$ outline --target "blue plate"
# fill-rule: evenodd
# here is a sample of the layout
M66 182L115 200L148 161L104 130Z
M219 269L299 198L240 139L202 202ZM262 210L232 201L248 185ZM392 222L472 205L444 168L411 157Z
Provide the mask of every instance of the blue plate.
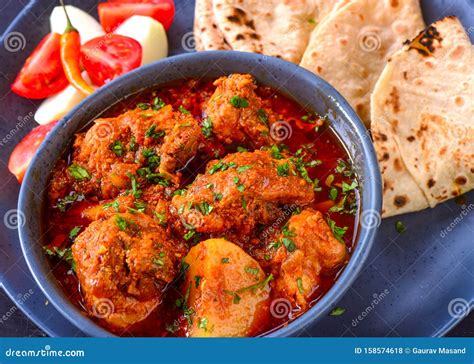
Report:
M464 317L472 309L474 302L474 193L469 193L463 206L451 201L440 205L433 209L383 220L370 255L360 276L337 305L346 308L345 315L325 318L301 332L302 336L441 336ZM75 327L53 308L34 281L23 258L14 221L19 189L19 185L6 167L10 153L16 144L34 127L33 114L39 103L17 97L9 91L9 87L26 58L49 30L48 16L57 2L48 0L36 1L26 4L4 34L16 35L17 45L6 47L2 36L0 48L2 63L0 74L0 163L0 217L4 217L4 224L0 224L0 279L7 293L38 326L51 336L83 336L82 332ZM426 22L430 23L447 15L457 15L470 32L471 40L474 36L474 6L472 0L426 0L421 2ZM184 53L194 43L191 35L194 1L176 1L176 19L169 33L170 55ZM68 2L95 14L97 1L82 0ZM408 230L400 235L394 227L397 220L402 220Z

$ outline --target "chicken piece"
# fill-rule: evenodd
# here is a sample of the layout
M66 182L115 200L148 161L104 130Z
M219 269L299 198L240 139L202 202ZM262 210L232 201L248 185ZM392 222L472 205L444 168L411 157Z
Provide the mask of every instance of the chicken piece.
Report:
M113 198L126 189L130 189L132 182L132 175L142 182L166 185L179 182L179 174L176 170L185 164L187 160L193 157L197 150L201 136L200 128L197 122L192 116L178 112L174 112L170 106L166 106L157 111L136 109L126 112L115 118L96 119L94 125L84 134L77 135L74 147L72 166L68 167L68 174L76 178L74 185L76 191L86 194L96 192L104 199Z
M149 216L141 213L119 213L106 220L93 221L76 239L72 247L73 257L76 264L76 272L85 298L86 308L90 314L103 319L110 325L117 329L123 329L146 318L150 313L161 301L162 291L165 286L173 280L178 271L178 266L181 258L184 254L184 249L170 239L162 228Z
M308 306L308 300L314 290L318 287L321 275L333 272L347 261L348 257L346 246L335 238L322 213L308 208L297 215L292 216L289 220L287 225L283 228L279 239L275 242L278 247L272 260L272 265L276 279L275 284L276 296L286 298L303 308Z
M170 208L171 212L188 226L190 225L199 232L208 233L221 233L231 229L241 236L245 236L251 233L256 224L265 224L276 219L280 214L279 206L286 204L306 205L312 202L314 198L313 186L300 177L294 165L290 159L274 159L268 151L256 151L231 154L221 160L208 162L205 174L198 176L184 194L174 196Z
M235 143L249 145L255 149L272 144L269 129L266 123L266 117L265 112L261 109L262 105L261 98L255 94L256 85L252 76L248 74L234 74L227 77L221 77L214 82L217 88L205 107L205 113L209 117L212 124L214 134L218 139L227 144Z
M193 312L192 323L188 328L189 335L193 337L222 337L251 336L259 333L262 328L262 324L268 319L270 290L268 284L272 276L267 277L257 262L238 246L224 239L209 239L198 244L191 249L185 258L185 262L189 265L183 286L187 297L186 306Z

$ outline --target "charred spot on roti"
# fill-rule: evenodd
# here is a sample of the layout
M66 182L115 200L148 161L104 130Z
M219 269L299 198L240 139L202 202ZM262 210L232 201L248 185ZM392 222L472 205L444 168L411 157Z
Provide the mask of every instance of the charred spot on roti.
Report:
M390 3L391 6L394 7L398 7L399 3L398 0L391 0Z
M447 148L448 147L444 146L440 149L439 154L440 156L444 155L446 153L447 149Z
M252 20L248 21L244 24L247 26L254 30L255 30L255 28L254 21Z
M383 181L383 190L384 192L389 189L392 190L393 190L393 186L391 182L385 179Z
M379 133L380 140L384 141L388 141L386 140L388 139L386 134L382 133Z
M317 66L317 73L321 73L322 72L322 68L319 66Z
M244 40L245 38L243 34L237 34L235 39L238 40Z
M413 142L415 139L415 137L414 136L410 136L406 138L409 142Z
M242 20L241 18L235 15L229 15L231 16L227 16L227 20L234 23L239 24L241 24Z
M408 79L408 75L407 71L404 71L403 73L403 77L406 81Z
M456 176L455 182L456 184L461 185L465 185L467 182L467 178L464 176L458 176L457 178Z
M389 95L391 97L385 101L385 105L387 106L391 106L394 113L398 113L400 110L400 102L399 104L400 97L398 89L395 87L393 87L392 90Z
M260 40L261 39L260 35L256 34L258 33L252 32L254 33L250 33L250 38L257 40Z
M430 178L427 183L428 188L432 188L436 183L436 181L432 178Z
M406 205L408 201L408 197L404 195L399 195L395 196L393 201L395 206L398 208L400 208Z
M382 156L382 161L388 161L390 157L389 153L387 152L385 152Z
M414 49L422 55L426 57L431 56L434 52L437 45L442 41L442 37L436 27L431 25L423 31L418 34L412 42L408 40L403 44L408 45L408 50Z
M400 171L404 170L403 169L402 163L399 158L395 158L394 161L394 166L395 170L400 172Z

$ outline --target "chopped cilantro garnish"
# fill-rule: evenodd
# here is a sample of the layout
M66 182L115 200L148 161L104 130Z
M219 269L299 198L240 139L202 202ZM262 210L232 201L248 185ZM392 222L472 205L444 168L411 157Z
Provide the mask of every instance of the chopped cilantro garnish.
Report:
M218 201L222 200L223 196L222 193L219 193L215 192L214 191L213 196L214 201Z
M190 113L188 110L183 107L183 105L180 105L178 109L178 110L184 114L189 115Z
M202 121L201 128L202 134L203 134L205 138L210 138L212 134L213 130L213 127L212 120L208 117Z
M160 258L154 258L153 260L153 264L157 265L161 267L163 267L165 265L164 261Z
M358 186L357 180L353 180L351 184L350 185L343 181L342 184L342 191L345 193L353 190L357 188Z
M401 234L402 233L404 233L407 229L405 225L404 225L402 221L396 221L395 225L397 232Z
M130 140L129 147L130 150L132 151L136 151L138 146L137 145L135 136L132 136Z
M106 209L112 207L117 212L119 211L119 207L120 207L118 200L114 200L113 202L107 203L102 206L103 209Z
M198 275L194 276L195 286L195 288L198 288L202 279L202 277L200 276L196 276Z
M274 144L270 149L271 155L273 158L278 159L283 159L283 155L281 154L281 150L279 146Z
M69 233L69 239L74 240L75 238L79 233L82 227L80 226L75 226L74 229L73 227Z
M166 224L167 220L166 215L165 213L160 213L154 210L153 211L154 216L158 219L158 220L161 225Z
M142 110L146 110L150 108L152 106L148 103L139 103L135 106L138 108Z
M345 243L343 239L342 238L346 232L348 228L347 226L341 227L336 226L336 225L335 221L328 218L327 220L328 224L332 231L335 238L340 242L344 244Z
M154 97L156 98L153 101L153 108L154 110L158 110L162 108L166 105L164 101L158 97Z
M334 187L332 187L329 192L329 198L334 201L334 199L335 201L338 195L338 190Z
M328 314L331 316L339 316L345 313L346 309L341 307L336 307Z
M225 257L221 259L221 263L224 264L228 264L229 262L229 258L227 257Z
M238 96L233 96L230 100L230 104L236 108L245 108L249 106L249 101L244 98L242 98Z
M252 168L254 166L250 165L244 165L246 166L241 166L237 168L237 172L241 173L246 171Z
M268 127L268 117L266 111L263 109L259 109L257 113L258 119L259 117L260 122Z
M287 161L286 163L280 164L277 167L277 172L278 176L285 177L289 176L289 165Z
M162 137L166 134L165 133L162 129L161 131L156 131L157 126L156 124L152 124L147 130L145 133L145 137L158 138Z
M211 175L219 171L224 171L230 168L236 167L235 163L231 162L227 164L225 163L221 160L220 160L215 164L213 165L209 171L209 175L210 173Z
M303 286L302 278L300 277L299 276L296 280L297 286L300 293L303 294L305 293Z
M205 317L203 317L198 319L198 328L202 329L206 331L207 331L208 319Z
M125 147L123 143L120 141L118 140L116 141L110 145L110 149L114 154L118 156L122 156L125 152Z
M206 202L202 202L194 206L196 210L197 210L206 216L210 214L212 212L213 208L213 206Z
M69 172L76 180L81 181L89 180L91 177L88 171L84 168L76 164L72 164L67 168Z
M71 247L66 248L62 249L54 246L52 250L47 247L43 247L47 255L52 256L56 256L64 260L70 265L72 270L75 272L76 270L76 264L74 260Z
M126 219L119 215L116 215L115 218L115 222L118 228L123 231L127 229L128 228L130 224Z
M282 244L286 247L287 251L291 253L292 252L296 250L296 246L293 241L293 240L289 239L291 238L284 237L281 240Z

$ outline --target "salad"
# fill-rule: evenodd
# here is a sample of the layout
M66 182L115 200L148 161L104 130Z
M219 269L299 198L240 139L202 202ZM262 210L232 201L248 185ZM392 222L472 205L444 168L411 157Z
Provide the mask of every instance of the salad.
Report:
M60 119L86 97L108 82L136 68L156 61L167 56L168 52L167 32L173 21L175 9L173 0L112 0L98 4L98 21L88 13L76 7L64 4L61 0L61 5L54 8L50 16L50 33L46 35L29 56L11 86L11 90L19 96L30 99L43 99L34 116L35 121L40 125L34 128L14 149L9 159L8 168L21 183L30 161L41 143L55 124Z

